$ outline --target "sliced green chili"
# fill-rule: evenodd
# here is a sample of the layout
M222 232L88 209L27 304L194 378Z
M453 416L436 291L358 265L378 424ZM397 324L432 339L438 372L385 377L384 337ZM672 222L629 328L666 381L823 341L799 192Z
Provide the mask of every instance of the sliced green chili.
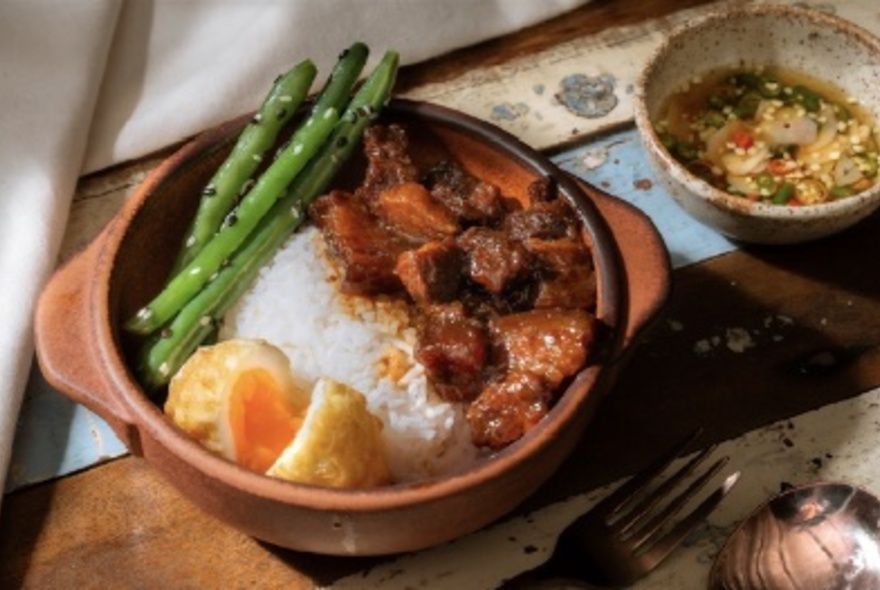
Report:
M786 204L790 200L794 193L794 185L790 183L784 183L779 188L772 196L771 199L774 204Z

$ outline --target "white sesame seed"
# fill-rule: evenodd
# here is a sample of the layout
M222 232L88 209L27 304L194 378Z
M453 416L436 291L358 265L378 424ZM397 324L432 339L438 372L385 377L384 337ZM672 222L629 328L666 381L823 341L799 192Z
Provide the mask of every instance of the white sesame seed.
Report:
M201 267L194 267L190 272L190 274L194 276L200 274L202 270Z
M187 238L186 242L186 246L188 247L192 247L196 242L196 237L191 235Z
M260 162L262 161L262 155L260 154L252 154L253 161Z
M203 326L207 326L211 324L211 316L207 315L205 315L200 318L199 323Z
M288 103L288 102L292 102L292 96L288 95L283 95L278 97L279 102Z
M303 150L303 145L300 143L298 143L293 146L293 153L296 154L300 154Z
M167 362L163 362L159 367L159 371L161 375L166 376L170 373L170 368L168 363Z

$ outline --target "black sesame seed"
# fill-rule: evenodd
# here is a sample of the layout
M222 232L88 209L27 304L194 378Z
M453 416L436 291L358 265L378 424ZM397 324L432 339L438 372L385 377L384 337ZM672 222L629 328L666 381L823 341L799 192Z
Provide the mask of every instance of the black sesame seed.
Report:
M336 141L336 146L337 148L341 148L345 147L348 143L348 138L344 136L340 136Z
M216 195L217 191L216 187L212 184L206 186L203 190L203 195L208 196L212 196Z
M280 108L277 112L276 116L278 120L281 120L285 118L287 114L287 109L283 108Z

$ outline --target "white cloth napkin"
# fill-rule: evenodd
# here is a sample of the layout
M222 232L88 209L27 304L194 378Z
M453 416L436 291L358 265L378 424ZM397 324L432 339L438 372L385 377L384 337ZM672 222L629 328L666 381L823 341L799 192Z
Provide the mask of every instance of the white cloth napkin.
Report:
M87 141L87 136L118 11L118 4L84 0L35 3L28 0L6 0L0 3L0 489L3 489L17 418L32 358L32 307L47 276L53 270Z
M375 0L311 0L292 2L277 0L3 0L0 4L0 385L0 490L5 482L16 421L33 354L32 321L34 301L55 264L77 176L149 153L256 107L277 73L309 56L320 67L319 85L341 50L357 39L366 42L373 51L369 67L388 49L397 49L406 64L515 30L570 9L588 0Z

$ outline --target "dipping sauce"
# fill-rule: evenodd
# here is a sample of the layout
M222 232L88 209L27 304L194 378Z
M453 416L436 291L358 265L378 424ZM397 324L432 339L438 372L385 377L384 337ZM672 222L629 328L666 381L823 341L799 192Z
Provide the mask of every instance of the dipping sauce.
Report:
M878 178L878 137L875 122L857 101L829 84L800 73L770 67L726 69L696 78L668 99L654 125L660 138L670 154L696 175L722 191L751 200L772 204L795 206L819 204L850 196L871 187Z

